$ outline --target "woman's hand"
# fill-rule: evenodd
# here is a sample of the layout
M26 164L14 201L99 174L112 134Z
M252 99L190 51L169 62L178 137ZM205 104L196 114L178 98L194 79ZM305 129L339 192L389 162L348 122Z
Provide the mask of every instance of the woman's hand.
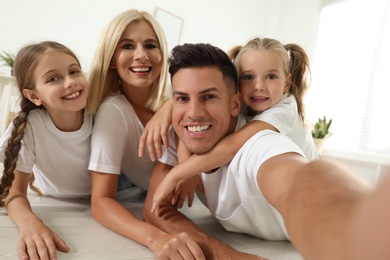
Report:
M204 260L206 259L200 247L195 240L193 240L186 232L182 232L177 234L168 234L162 238L154 238L154 244L152 249L155 254L157 259L189 259Z

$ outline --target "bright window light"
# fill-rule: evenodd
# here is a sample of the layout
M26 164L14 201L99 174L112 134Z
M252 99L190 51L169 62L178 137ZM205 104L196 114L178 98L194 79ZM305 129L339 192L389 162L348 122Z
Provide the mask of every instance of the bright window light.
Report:
M312 80L309 93L306 97L306 112L308 120L313 123L320 117L325 116L333 119L332 129L333 135L328 141L327 148L338 150L376 153L390 155L390 35L390 0L345 0L327 6L322 10L316 49L312 62Z

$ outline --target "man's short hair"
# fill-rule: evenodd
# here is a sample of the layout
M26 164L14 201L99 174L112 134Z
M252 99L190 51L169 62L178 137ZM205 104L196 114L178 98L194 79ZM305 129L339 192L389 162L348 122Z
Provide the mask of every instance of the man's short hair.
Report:
M210 44L199 43L195 44L191 44L187 43L187 44L177 46L172 49L169 59L169 72L171 76L171 80L176 73L181 69L187 68L191 68L214 67L221 71L224 80L229 89L231 87L234 93L238 92L238 79L237 72L234 65L226 53L219 48L214 46Z

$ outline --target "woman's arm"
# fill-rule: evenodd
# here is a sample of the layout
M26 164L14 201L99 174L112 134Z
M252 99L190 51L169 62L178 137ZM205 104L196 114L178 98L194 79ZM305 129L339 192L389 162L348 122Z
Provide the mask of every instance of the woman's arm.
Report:
M42 222L42 220L33 213L32 209L27 197L28 182L31 175L26 173L15 170L15 177L9 194L5 201L6 208L9 216L14 223L19 227L20 232L17 244L17 248L19 259L56 259L56 248L64 252L69 251L69 248L62 239Z
M249 140L253 135L262 130L266 130L267 129L277 131L273 126L263 121L253 120L248 123L236 132L225 137L214 146L209 152L201 154L194 154L187 159L180 163L171 170L167 176L161 183L157 189L153 201L152 211L156 209L163 198L172 193L180 180L186 179L211 170L226 164L229 163L234 156L247 140Z
M92 172L92 200L91 205L94 218L104 226L123 236L124 236L151 249L158 259L163 258L172 259L181 255L185 259L205 259L200 248L194 240L183 233L177 234L169 234L150 224L139 219L135 216L126 208L116 200L116 193L118 177L120 175Z

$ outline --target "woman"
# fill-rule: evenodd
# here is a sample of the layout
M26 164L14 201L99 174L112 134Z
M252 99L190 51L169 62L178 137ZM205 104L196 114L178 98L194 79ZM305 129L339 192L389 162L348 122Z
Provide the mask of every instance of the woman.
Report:
M121 172L134 184L144 189L148 188L150 176L155 163L148 156L138 157L138 143L145 126L167 97L168 84L167 69L167 46L165 37L162 29L155 19L148 13L135 10L128 10L116 16L106 27L100 40L91 69L90 84L91 88L87 106L91 113L96 113L91 143L91 155L89 167L92 173L92 198L91 205L93 215L97 221L106 227L122 235L150 248L158 258L167 257L174 258L180 255L184 258L193 257L200 259L204 259L202 252L196 243L183 233L175 235L167 233L150 224L141 221L116 200L116 194L119 176ZM172 246L168 246L179 241L184 242Z

